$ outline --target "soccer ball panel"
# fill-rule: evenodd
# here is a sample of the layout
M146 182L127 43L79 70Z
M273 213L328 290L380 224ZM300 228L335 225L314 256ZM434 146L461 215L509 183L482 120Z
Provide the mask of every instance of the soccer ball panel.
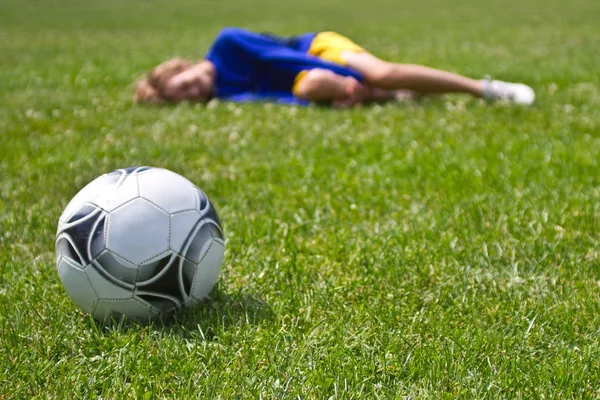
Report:
M81 263L81 258L74 247L68 235L61 234L57 239L55 244L56 250L56 256L57 268L59 262L62 257L68 258L70 262L76 265L82 269L84 268L84 264Z
M152 167L144 166L137 166L135 167L130 167L119 170L119 171L123 171L127 174L140 174L146 171L154 169Z
M139 196L138 183L138 179L137 175L128 175L123 171L121 171L123 175L117 184L109 187L100 194L94 199L93 203L97 205L106 211L109 212L131 201Z
M138 265L168 250L169 236L169 216L142 198L138 199L128 203L109 214L109 220L107 240L107 248L112 252L124 258L133 264Z
M193 229L198 223L200 220L200 212L193 210L170 215L171 229L170 248L176 252L182 254L185 245Z
M76 219L69 219L70 222L60 223L57 235L63 242L59 244L57 240L57 250L67 251L75 251L76 255L70 257L84 265L89 263L91 259L89 246L91 237L96 236L103 243L103 237L101 237L103 233L102 225L104 220L105 214L102 210L94 206L88 205L84 205L75 212ZM65 239L72 248L68 248L64 241ZM96 232L98 228L102 232Z
M98 298L107 299L125 299L132 298L133 294L133 290L123 285L119 285L112 280L105 276L92 264L90 264L85 268L85 272Z
M209 294L217 280L224 257L224 245L216 241L211 241L210 246L198 265L192 286L190 297L199 300L204 298Z
M179 305L187 299L188 295L185 290L181 277L180 268L181 257L173 253L169 260L158 267L154 276L145 281L138 281L136 288L138 291L142 291L148 294L159 296L170 299Z
M138 266L113 254L109 251L105 251L97 257L93 263L96 268L101 269L111 276L117 281L123 282L129 284L134 284L138 275Z
M203 221L190 236L190 240L187 248L184 255L185 257L195 263L198 263L212 241L213 237L211 233L210 228L208 224Z
M166 312L174 309L180 306L182 304L181 300L174 297L160 293L139 290L136 292L134 297L146 302L153 307L161 312Z
M94 212L95 211L97 211L97 207L93 205L88 203L84 203L82 206L75 210L75 211L65 222L66 224L70 224L75 222L88 216Z
M203 211L203 218L214 222L219 226L221 226L220 220L217 214L216 210L210 201L209 200L207 206Z
M92 313L94 303L97 297L89 281L85 271L66 257L61 257L58 263L57 267L59 278L69 296L76 305L83 311L87 313Z
M90 238L89 247L89 253L90 259L94 259L106 249L106 226L108 221L104 213L101 218L99 218L95 225L92 233Z
M185 210L197 209L196 200L195 187L190 181L180 175L164 169L153 169L138 177L140 190L140 196L150 201L169 214Z
M181 267L181 281L188 299L191 295L192 291L192 286L197 270L197 264L190 261L182 257L181 262L182 262Z
M198 210L203 211L209 203L208 197L206 195L202 190L197 187L193 188L195 189L197 200Z
M98 320L105 321L111 318L118 318L122 316L126 316L144 322L159 315L159 311L146 302L140 299L131 297L131 298L126 300L114 299L100 299L96 302L92 316Z
M65 222L72 218L73 214L86 203L93 203L96 198L102 193L112 187L116 186L122 174L119 170L103 175L92 181L76 194L66 207L58 221Z
M219 225L210 221L206 221L207 224L211 233L212 237L218 241L224 243L224 239L222 231Z
M138 269L139 271L137 279L138 286L145 284L149 284L154 281L163 279L163 277L171 267L171 264L175 263L178 257L169 251L166 255L161 255L161 258L157 258L157 259L150 262L139 265Z

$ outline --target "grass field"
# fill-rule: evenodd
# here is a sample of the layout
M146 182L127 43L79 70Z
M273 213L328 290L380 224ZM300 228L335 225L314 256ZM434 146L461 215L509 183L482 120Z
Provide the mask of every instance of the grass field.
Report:
M65 398L141 399L246 398L358 399L393 398L600 398L600 67L599 2L590 0L464 0L280 1L101 0L0 1L0 399ZM228 243L222 275L209 301L185 313L167 326L100 326L77 310L62 288L54 267L54 236L59 215L76 191L100 174L131 165L161 166L182 174L204 189L219 210ZM232 25L286 34L327 29L341 31L385 59L427 64L478 77L485 75L532 84L539 101L531 108L492 105L458 96L407 105L393 105L341 111L256 104L152 108L131 105L131 83L151 66L173 55L200 57L220 27Z

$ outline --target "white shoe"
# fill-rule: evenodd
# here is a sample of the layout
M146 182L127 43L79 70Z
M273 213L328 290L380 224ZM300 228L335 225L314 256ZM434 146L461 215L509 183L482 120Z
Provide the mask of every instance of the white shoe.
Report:
M512 83L494 80L487 78L482 81L484 85L483 94L483 98L491 100L503 100L514 104L531 105L535 99L535 91L530 87L521 83Z

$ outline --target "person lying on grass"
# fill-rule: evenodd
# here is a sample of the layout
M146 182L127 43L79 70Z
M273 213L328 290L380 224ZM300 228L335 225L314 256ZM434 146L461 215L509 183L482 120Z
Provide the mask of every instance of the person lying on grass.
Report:
M453 73L418 65L387 62L376 57L349 39L334 32L309 33L290 37L282 37L266 33L257 33L239 28L230 27L221 30L204 58L198 62L175 58L158 65L136 84L134 101L156 104L173 103L184 101L205 102L213 98L239 102L246 101L271 101L283 103L305 105L311 102L329 104L338 107L347 107L362 103L405 99L417 96L447 93L464 93L490 100L498 100L527 105L532 104L535 98L534 91L527 85L487 79L477 80Z

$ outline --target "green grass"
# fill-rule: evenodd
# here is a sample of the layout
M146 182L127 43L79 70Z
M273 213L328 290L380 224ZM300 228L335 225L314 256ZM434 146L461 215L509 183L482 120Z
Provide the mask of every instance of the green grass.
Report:
M597 27L600 3L587 0L427 1L204 1L30 1L0 0L0 398L142 398L309 398L600 398L600 38ZM210 301L184 313L168 326L100 326L78 311L63 290L54 268L54 236L59 214L77 190L102 173L130 165L155 165L179 172L203 188L217 206L228 239L223 272ZM419 104L338 111L256 104L152 108L131 105L131 83L151 66L174 54L200 58L219 27L228 25L286 33L326 29L340 30L385 59L429 64L478 77L484 75L528 82L536 89L539 101L531 108L490 105L456 95Z

